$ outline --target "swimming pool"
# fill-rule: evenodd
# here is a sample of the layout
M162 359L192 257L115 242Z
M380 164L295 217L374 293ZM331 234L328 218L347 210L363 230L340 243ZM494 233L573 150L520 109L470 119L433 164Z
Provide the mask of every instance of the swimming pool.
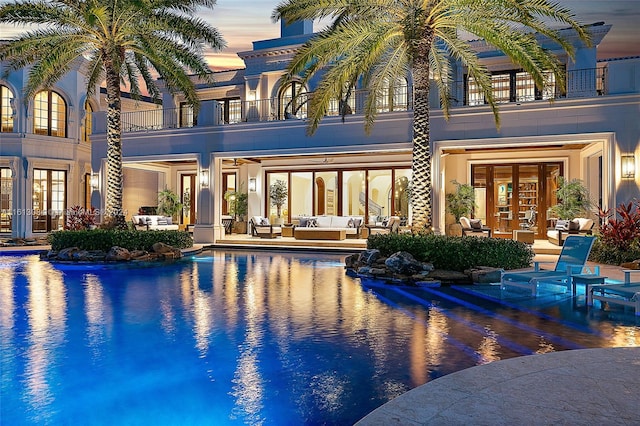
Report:
M49 264L33 256L0 256L0 335L2 339L2 396L0 417L3 424L181 424L351 424L385 402L434 378L482 363L533 353L579 348L640 345L638 326L597 313L588 313L552 303L535 311L514 302L502 305L469 287L431 289L392 287L347 276L343 268L343 256L326 254L228 251L207 252L169 265L121 266Z

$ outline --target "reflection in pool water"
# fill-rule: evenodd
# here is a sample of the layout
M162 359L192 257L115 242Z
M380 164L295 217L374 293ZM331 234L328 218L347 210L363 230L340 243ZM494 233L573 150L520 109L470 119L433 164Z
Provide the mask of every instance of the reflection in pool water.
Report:
M37 256L0 256L0 336L2 340L2 424L351 424L388 400L434 378L478 364L527 354L586 347L640 345L638 327L607 321L590 321L588 317L567 324L561 311L538 315L492 304L466 292L453 289L426 290L380 286L344 275L342 255L226 252L209 252L170 265L145 267L54 265L38 260Z

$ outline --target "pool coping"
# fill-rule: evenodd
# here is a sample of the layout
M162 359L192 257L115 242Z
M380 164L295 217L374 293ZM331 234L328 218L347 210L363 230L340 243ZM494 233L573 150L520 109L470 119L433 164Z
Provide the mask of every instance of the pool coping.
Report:
M618 347L572 350L518 357L469 368L434 380L416 388L394 399L375 410L355 424L359 426L382 425L457 425L480 424L486 425L539 424L597 424L622 425L639 424L640 393L636 391L640 378L640 347Z

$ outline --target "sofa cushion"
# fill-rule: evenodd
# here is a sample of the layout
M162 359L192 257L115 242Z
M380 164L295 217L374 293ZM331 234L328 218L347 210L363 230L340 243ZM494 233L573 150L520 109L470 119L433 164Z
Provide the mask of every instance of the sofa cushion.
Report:
M555 229L558 230L566 231L570 230L570 226L571 221L569 220L558 220L556 223Z
M473 229L481 230L482 228L482 223L481 219L471 219L469 220L470 226L470 228Z
M162 217L157 219L157 225L162 226L168 225L167 219L164 217Z
M347 216L330 216L331 221L331 225L330 226L334 228L345 228L354 227L349 225L349 223L353 224L352 218Z
M578 224L578 230L581 231L588 231L592 229L594 222L592 219L584 218L577 218L573 220Z
M318 227L317 218L309 218L307 223L307 227L314 228Z
M299 227L307 227L309 222L309 219L311 218L305 217L300 217L299 220Z
M317 227L324 228L328 228L333 226L332 223L332 216L320 216L316 218ZM346 228L346 221L344 227Z

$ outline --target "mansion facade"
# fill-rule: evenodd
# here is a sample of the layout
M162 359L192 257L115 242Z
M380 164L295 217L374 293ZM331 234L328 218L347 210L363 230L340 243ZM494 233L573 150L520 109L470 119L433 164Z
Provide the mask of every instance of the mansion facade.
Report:
M313 35L312 22L304 21L281 27L281 38L253 42L253 50L239 53L246 68L214 73L215 84L197 84L201 105L198 115L180 96L164 95L162 105L145 102L123 101L124 208L129 221L142 207L157 206L157 193L168 187L180 195L184 208L178 220L185 227L192 224L196 243L211 243L225 239L223 220L230 212L228 191L248 194L248 216L276 217L276 208L269 200L269 187L279 180L285 183L289 195L281 211L284 222L295 223L300 217L323 215L361 216L367 221L395 215L410 224L412 88L411 77L388 83L388 92L377 100L378 114L371 134L365 134L362 110L368 92L357 89L348 100L348 115L341 117L337 100L313 136L306 135L306 99L315 89L295 82L283 86L280 78L297 49ZM559 87L550 74L546 87L538 91L529 75L513 65L510 60L483 41L469 41L492 73L494 94L500 103L501 129L496 128L492 112L462 64L454 63L451 85L453 98L448 122L439 108L438 93L431 93L430 138L433 156L433 227L441 234L453 220L445 211L445 195L455 187L453 181L472 184L477 198L473 216L482 220L497 237L509 237L526 221L531 221L540 239L553 219L547 211L555 204L558 177L583 180L595 204L606 210L640 196L640 57L596 60L597 46L611 27L601 23L589 26L594 47L585 47L570 29L564 35L577 48L574 62L555 45L540 39L544 46L556 52L566 68L566 87ZM86 98L82 63L53 88L39 93L28 104L20 97L27 70L0 77L0 110L2 125L0 136L0 233L19 238L61 229L66 209L75 206L104 208L106 174L106 110L103 97Z

